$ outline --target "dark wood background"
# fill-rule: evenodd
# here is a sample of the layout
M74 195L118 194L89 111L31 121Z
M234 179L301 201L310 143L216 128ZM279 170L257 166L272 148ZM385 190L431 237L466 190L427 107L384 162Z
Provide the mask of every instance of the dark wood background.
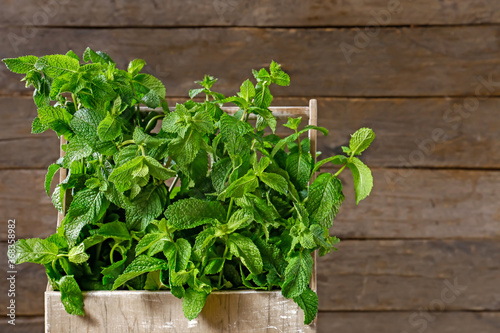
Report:
M374 129L378 138L363 158L373 170L376 184L371 196L356 207L348 184L345 202L332 231L342 238L338 253L320 259L318 268L320 301L319 332L377 332L392 333L435 332L500 332L500 189L500 2L493 0L351 0L289 0L136 1L2 0L0 4L0 58L31 54L65 53L69 48L80 54L87 46L108 52L122 68L133 58L144 58L149 65L148 72L162 78L172 101L186 96L194 81L209 73L220 78L219 89L225 93L233 92L252 69L266 66L274 58L293 78L290 88L276 90L275 105L307 105L309 97L319 99L319 123L332 131L330 137L320 139L319 149L328 156L337 152L353 131L364 125ZM7 271L5 255L8 219L16 219L17 237L45 237L55 230L56 213L43 189L44 169L58 157L58 141L54 134L30 135L30 124L37 110L19 78L0 66L0 191L2 271ZM16 290L16 327L7 326L5 316L0 323L1 332L43 332L43 292L46 282L43 269L26 263L18 267ZM0 304L4 310L8 303L6 279L1 280Z

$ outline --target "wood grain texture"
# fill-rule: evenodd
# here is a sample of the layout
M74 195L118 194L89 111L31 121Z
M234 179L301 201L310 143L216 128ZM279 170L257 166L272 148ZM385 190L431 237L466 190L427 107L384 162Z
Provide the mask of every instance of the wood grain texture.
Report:
M245 291L212 293L207 299L204 309L196 319L190 321L185 318L182 311L182 301L176 298L169 292L127 291L115 291L111 292L101 291L87 292L84 296L86 317L73 316L66 313L60 299L60 292L49 291L45 293L46 311L46 332L54 333L79 332L114 332L119 333L132 332L136 333L177 332L201 332L205 333L220 332L249 332L316 332L315 325L308 326L303 324L303 315L300 309L293 301L283 298L280 291L266 292Z
M333 232L343 239L356 238L380 238L391 239L433 238L437 239L456 238L500 239L500 208L498 204L498 189L500 185L500 172L482 171L395 169L373 169L374 187L371 194L357 206L355 204L352 178L348 170L341 174L344 194L346 198L334 223Z
M499 73L495 72L500 64L498 54L500 34L500 26L464 26L466 27L392 28L380 29L376 35L363 42L356 42L360 30L331 28L313 29L200 28L155 29L60 29L8 27L0 29L0 34L8 37L0 40L0 58L30 54L40 55L65 52L71 48L80 55L87 45L98 50L106 50L117 62L117 67L124 68L132 58L144 58L149 65L150 72L166 82L168 96L183 96L194 86L193 81L208 73L221 79L218 89L223 93L232 93L235 89L235 82L241 82L250 75L250 69L268 65L273 58L293 77L291 87L275 89L276 96L302 96L310 98L321 96L419 96L474 95L479 77L488 78L490 74L497 82ZM0 66L0 94L17 93L25 90L19 82L19 75L8 73L6 67ZM349 58L349 64L340 46L345 43L358 48ZM500 95L497 85L493 90L493 94Z
M462 98L444 98L318 98L318 124L330 130L329 137L318 135L318 150L323 152L323 156L330 156L341 152L340 146L348 143L349 135L362 126L368 126L374 129L377 137L372 146L361 156L370 167L405 167L399 173L406 174L406 168L425 167L500 168L500 118L497 114L500 107L500 98L494 97L479 101L476 109L468 111L463 107L468 103ZM0 148L3 153L0 158L0 168L45 168L58 158L58 141L55 134L50 132L39 135L30 134L31 122L36 113L36 109L30 97L0 97L1 112L5 120L0 125ZM272 105L308 105L308 98L276 98ZM172 106L181 99L169 99Z
M3 154L0 154L0 169L45 169L51 164L56 162L58 158L58 150L57 146L58 142L57 136L55 134L49 138L48 136L27 138L8 140L0 140L0 150Z
M360 0L342 1L330 0L326 1L314 0L301 1L297 0L290 1L278 0L274 1L260 0L249 2L242 0L231 0L167 2L147 1L135 2L130 0L126 1L100 2L96 0L87 1L79 5L68 0L46 1L37 4L26 0L3 0L2 25L84 26L145 27L159 26L163 27L192 26L348 26L372 24L395 25L429 25L496 23L500 22L500 5L496 2L484 0L463 0L459 2L430 0L414 2L406 1L392 2L400 5L391 7L388 0ZM389 12L391 16L379 18L381 11Z
M345 202L336 218L332 232L343 239L376 238L424 238L435 239L458 238L475 238L496 239L500 238L500 211L498 206L497 193L500 186L500 172L457 170L436 170L414 169L404 170L375 168L373 172L374 178L374 188L371 195L357 206L355 205L351 177L348 169L341 174L344 185ZM16 231L18 237L46 237L54 232L57 214L43 188L45 170L0 170L0 209L6 217L16 219ZM0 223L4 226L0 230L0 240L6 240L7 235L6 220Z
M53 206L50 199L47 195L44 188L45 174L46 170L0 170L0 209L3 217L0 223L1 227L0 232L0 240L6 240L8 231L7 226L8 219L16 219L16 235L18 238L33 237L46 237L55 231L57 211Z
M9 319L4 319L0 320L0 332L17 333L44 333L44 317L38 317L16 317L15 326L10 325L8 322Z
M500 290L497 285L500 278L500 245L498 240L468 240L393 240L381 241L373 240L340 242L338 253L320 258L318 265L318 284L320 309L342 311L401 311L422 309L438 311L453 310L496 311L500 310Z
M37 115L37 108L32 98L28 96L0 96L0 111L1 123L0 140L8 140L24 138L55 137L55 134L46 132L46 133L35 135L31 133L31 125L33 120ZM33 88L29 88L24 91L26 93L33 94ZM23 82L18 82L19 87L24 87ZM0 67L4 67L3 63ZM16 77L19 79L22 77Z
M370 312L366 313L354 312L320 312L318 320L318 333L342 332L355 333L379 332L388 333L406 333L415 332L438 333L468 333L472 332L485 333L495 333L500 331L500 313L496 312L416 312Z

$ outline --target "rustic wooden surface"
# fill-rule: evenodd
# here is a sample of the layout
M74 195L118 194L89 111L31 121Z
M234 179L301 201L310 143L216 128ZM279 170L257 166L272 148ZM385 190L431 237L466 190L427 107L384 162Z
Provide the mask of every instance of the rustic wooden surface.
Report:
M480 0L442 1L430 0L394 2L394 7L389 7L390 1L380 0L323 1L319 0L258 0L250 2L243 0L221 0L207 1L191 0L176 2L141 1L140 5L132 0L105 2L94 0L79 4L66 0L55 1L59 6L50 5L51 2L34 5L28 0L5 1L3 9L3 19L0 25L18 25L106 27L140 27L215 26L287 26L291 27L304 26L348 26L365 25L372 21L381 22L385 25L440 25L500 23L500 6L496 1ZM387 11L389 8L392 14L388 19L376 19L372 12Z
M400 333L420 332L433 333L453 333L462 332L495 333L499 332L500 328L500 316L498 312L420 312L415 310L411 312L320 312L318 322L318 331L327 333L332 332L367 333L367 332Z
M269 65L271 59L279 61L292 77L291 87L273 90L279 96L300 96L308 98L326 96L348 96L352 97L369 96L429 96L474 95L479 77L487 79L491 75L497 85L492 92L482 89L480 93L498 95L499 66L498 47L500 40L500 25L481 25L477 26L446 27L384 28L375 36L360 45L348 64L340 46L343 42L353 46L360 29L329 28L279 29L257 28L239 28L103 29L37 28L29 34L26 27L10 27L0 28L0 36L18 36L0 40L0 59L18 54L32 54L39 55L65 52L70 48L80 55L87 45L99 50L104 49L114 58L120 67L126 67L131 58L146 58L152 72L165 82L168 96L185 96L195 81L208 73L222 79L218 85L222 93L234 92L236 83L240 83L249 76L251 69ZM17 75L11 74L2 66L0 76L4 77L0 90L0 94L26 92Z
M372 195L355 208L349 177L344 177L346 200L332 231L343 238L338 253L320 259L318 268L320 304L318 332L364 333L369 332L399 333L498 332L500 328L499 262L500 212L497 202L500 179L500 137L499 133L500 85L500 60L498 53L500 42L500 3L490 0L441 1L437 0L401 1L401 10L377 22L373 13L387 10L389 0L322 1L232 0L168 2L90 1L81 4L63 0L41 2L4 0L0 4L0 58L63 52L71 48L80 54L87 45L109 52L122 68L132 58L144 58L148 63L147 72L158 76L165 82L170 100L177 100L193 87L192 82L208 73L220 78L219 86L223 93L232 93L252 69L267 65L271 59L281 62L293 79L290 87L276 90L275 105L307 105L308 98L318 98L319 124L330 129L330 137L318 137L318 149L328 156L340 152L339 147L347 143L348 135L361 126L371 126L378 135L372 147L362 158L374 169L375 185ZM56 213L43 189L44 171L58 156L58 139L51 133L34 136L29 133L35 108L19 77L0 66L0 213L0 249L6 249L6 220L16 218L17 237L44 237L53 231ZM43 268L32 264L18 267L16 327L0 322L0 332L43 332L43 293L46 285ZM468 288L452 301L444 283L455 279ZM346 44L358 47L348 63L341 49ZM377 34L364 41L361 32ZM4 292L0 297L0 304L7 304ZM6 271L4 254L0 268ZM474 100L477 94L487 98Z
M84 296L86 317L67 315L61 302L59 292L50 291L45 293L46 297L46 317L50 317L50 322L46 322L46 332L108 332L112 333L141 332L155 333L164 332L202 332L206 333L225 332L277 332L281 333L296 332L315 332L314 325L303 325L303 314L294 302L283 298L280 291L262 292L251 291L229 292L213 292L207 299L205 307L197 318L190 321L185 318L182 311L182 301L173 296L170 292L129 291L107 291L87 292Z

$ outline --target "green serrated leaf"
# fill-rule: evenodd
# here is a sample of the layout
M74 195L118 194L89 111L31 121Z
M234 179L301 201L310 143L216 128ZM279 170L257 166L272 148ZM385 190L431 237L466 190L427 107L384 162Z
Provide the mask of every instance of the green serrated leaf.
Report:
M304 312L304 325L308 325L312 323L316 316L318 311L318 298L317 294L308 287L303 293L298 296L294 297L293 299L299 306Z
M2 59L2 60L10 71L20 74L26 74L30 71L35 70L35 63L37 62L38 58L38 57L30 55L28 56L24 56L16 58L8 58Z
M134 75L133 81L138 84L144 87L153 92L162 99L165 99L166 95L166 91L165 87L161 81L155 77L149 74L142 73L135 76Z
M330 157L317 162L314 166L312 173L313 174L318 171L321 167L322 166L327 163L330 162L335 165L342 165L347 163L348 159L348 158L342 155L335 155L337 156Z
M286 194L288 191L288 183L286 179L278 174L272 173L263 172L259 177L262 182L263 182L271 188L279 192L279 193Z
M107 238L113 238L117 240L130 240L131 238L129 230L127 228L125 223L116 221L117 222L111 222L103 224L98 230L96 234Z
M176 175L176 172L170 169L165 168L164 166L155 159L149 156L146 156L144 161L147 166L148 166L149 172L154 178L161 180L166 180Z
M193 228L211 221L213 219L218 219L219 221L223 221L225 216L225 211L220 202L216 201L208 201L192 198L180 200L168 206L167 210L165 212L165 216L168 220L168 224L180 230Z
M240 88L239 98L240 97L244 99L248 102L250 102L253 98L255 95L255 88L251 81L247 79L247 80L243 82Z
M338 212L341 205L344 199L342 192L342 184L337 178L328 173L322 173L317 178L309 187L309 193L306 208L310 215L311 223L317 223L327 228L331 227L333 223L333 219Z
M118 137L121 133L121 126L119 121L117 117L108 114L100 123L97 129L98 137L99 135L100 140L104 141L108 141L113 140Z
M285 281L282 286L282 293L284 297L289 298L298 297L307 289L312 272L313 262L312 256L308 253L303 251L298 252L294 252L290 257L285 272Z
M155 246L157 243L161 243L161 247L163 251L163 246L166 240L167 242L168 238L168 235L164 233L149 233L151 234L146 234L137 244L135 249L136 255L138 255L144 252L149 250L150 248Z
M45 178L45 189L48 196L49 194L50 188L53 178L55 174L61 167L59 164L53 163L55 164L51 164L48 168L48 171Z
M353 176L355 192L356 200L356 204L359 204L359 202L367 197L370 193L373 187L373 178L370 170L362 161L357 158L353 157L347 165L351 171Z
M67 73L76 73L80 66L79 61L70 56L57 54L53 55L49 55L39 58L34 65L37 70L41 70L46 75L50 77L54 78Z
M146 62L142 59L135 59L131 61L128 66L128 73L133 76L137 75L142 69L146 64Z
M179 272L187 268L188 263L191 256L191 245L186 239L178 238L175 243L167 242L164 247L164 253L168 260L170 270L175 272Z
M240 198L247 193L253 192L259 185L258 178L252 170L247 174L231 183L226 189L219 194L218 199L220 200L224 200L229 197Z
M133 260L127 267L121 275L116 279L113 285L112 290L114 290L118 288L128 281L136 277L145 273L159 270L164 269L168 269L168 263L164 260L151 257L144 255L140 255Z
M251 239L236 233L229 234L228 243L229 249L232 254L241 259L242 263L246 266L251 273L256 274L260 274L263 268L263 264L260 252L256 245L255 245Z
M361 128L352 135L349 144L349 148L352 155L358 155L362 153L366 149L370 146L375 137L373 130L366 128Z
M29 262L41 264L48 264L55 260L57 256L59 249L57 245L47 240L43 239L35 238L29 239L22 239L18 240L15 244L15 258L8 258L14 261L17 265L25 262Z
M299 190L306 187L311 175L312 167L312 158L309 153L301 152L296 152L289 155L286 160L286 170L288 173L292 182L293 182Z
M130 202L125 205L126 217L126 222L129 229L133 230L137 229L144 230L148 224L162 213L166 204L168 192L165 184L156 185L152 184L148 184L141 192L141 193Z
M252 210L248 208L245 208L238 210L232 214L227 223L227 224L223 225L225 233L229 234L237 230L238 229L246 227L251 222L254 220L254 216Z
M83 296L80 288L73 275L68 275L63 277L57 281L57 286L61 293L61 301L63 304L65 309L69 314L76 315L84 316L84 307Z
M69 261L74 263L79 264L86 262L90 257L86 252L85 254L85 245L86 244L82 243L81 244L75 247L74 247L69 251L68 256Z
M82 228L86 225L95 223L103 217L109 205L109 201L104 196L104 194L97 189L85 189L76 193L71 203L68 212L61 223L64 227L66 237L70 243L74 243L77 239Z
M182 305L183 310L185 317L189 320L195 319L202 310L205 304L207 296L207 293L194 290L193 288L188 288L185 292Z

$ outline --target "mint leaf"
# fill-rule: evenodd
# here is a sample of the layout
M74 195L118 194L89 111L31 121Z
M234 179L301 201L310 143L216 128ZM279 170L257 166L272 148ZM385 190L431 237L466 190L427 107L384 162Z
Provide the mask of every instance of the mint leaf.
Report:
M146 62L142 59L135 59L131 61L128 66L128 73L134 76L138 74L146 64Z
M229 175L232 170L232 163L230 158L227 157L220 160L214 164L211 173L211 179L215 190L219 193L224 189L227 179Z
M128 281L138 276L148 272L156 271L162 269L168 269L168 263L164 260L155 258L144 255L139 255L134 261L130 263L124 271L115 281L113 285L112 290L114 290L118 288Z
M361 128L352 135L349 144L349 148L352 155L357 155L361 154L364 150L370 146L375 137L373 130L366 128Z
M64 108L47 105L42 107L38 109L38 117L41 123L53 129L59 135L71 135L72 131L69 125L72 118L72 115L68 112Z
M168 147L168 154L173 158L175 162L183 166L191 163L196 157L201 147L201 143L202 139L201 135L190 127L190 130L186 133L185 137L182 137L172 140Z
M335 165L339 165L346 164L348 160L348 158L343 155L335 155L337 156L330 157L317 162L314 166L313 171L312 169L312 174L316 173L321 167L322 166L327 163L330 162Z
M225 227L225 233L231 233L240 228L246 227L249 223L253 221L254 218L252 210L248 208L243 208L233 213L229 219L229 220L226 225L222 225Z
M225 212L220 202L216 201L208 201L193 198L180 200L168 206L167 210L165 212L165 216L168 220L168 224L179 230L188 229L207 223L215 219L222 221L224 218Z
M148 167L148 170L151 175L155 178L161 180L166 180L176 175L176 172L170 169L166 168L155 159L149 156L145 156L145 163Z
M30 56L24 56L16 58L6 58L1 60L6 64L6 65L9 70L15 73L22 74L26 74L30 71L35 70L35 63L37 62L38 58L39 57L28 55Z
M110 64L114 64L114 62L110 57L109 55L101 51L97 51L97 52L88 47L87 47L85 51L84 50L83 60L86 62L100 63L104 65Z
M313 260L310 254L303 251L299 251L292 254L288 261L288 264L285 271L285 281L282 286L282 293L285 298L293 298L299 296L307 289L312 272Z
M63 277L57 281L57 285L61 293L61 300L63 304L65 309L69 314L76 315L84 316L84 307L83 296L80 288L73 275L68 275Z
M309 212L311 223L317 223L329 229L332 226L334 217L338 212L341 205L344 199L341 182L335 177L328 173L322 173L317 178L309 187L309 191L308 200L306 206L308 212Z
M289 155L286 160L286 170L290 176L290 178L297 188L301 189L306 187L311 175L312 167L312 158L310 154L302 152L296 152Z
M146 234L138 243L135 248L135 252L137 256L138 255L148 250L153 247L158 243L161 242L162 246L162 250L164 242L168 240L168 235L164 233L149 233L151 234Z
M282 126L284 126L291 129L297 131L299 127L302 119L302 117L298 117L294 118L292 117L288 117L288 121Z
M316 130L320 132L324 135L327 136L329 132L326 128L312 125L307 125L300 131L299 132L300 134L304 133L310 130Z
M75 247L74 247L69 251L68 256L69 261L74 263L79 264L86 262L90 257L86 252L85 254L85 245L86 244L82 243L81 244Z
M107 238L113 238L119 240L130 240L131 238L129 230L127 228L125 223L116 221L117 222L111 222L103 224L98 230L96 234Z
M108 114L100 123L97 129L98 137L99 135L100 140L104 141L108 141L113 140L118 137L121 133L121 126L119 121L117 117Z
M46 175L45 182L45 189L48 196L49 194L50 188L53 178L55 174L61 167L61 166L55 163L49 166L48 171Z
M259 177L262 182L263 182L271 188L279 192L279 193L286 194L288 191L288 184L287 180L283 177L277 174L273 173L269 173L263 172Z
M259 185L258 179L252 170L249 173L233 182L223 191L219 194L218 199L220 200L224 200L228 197L240 198L247 193L253 192Z
M239 92L238 96L244 99L248 102L250 102L255 95L255 88L251 81L247 79L247 80L243 82L240 88L240 94Z
M22 239L18 240L15 244L15 257L8 259L14 260L16 264L20 264L24 262L29 262L41 264L48 264L55 260L57 256L59 249L57 245L47 240L43 239L36 238L26 239L27 240Z
M166 204L168 192L165 184L156 185L150 184L142 189L141 193L125 205L126 217L126 222L129 229L133 230L137 229L142 230L153 220L157 218L162 212Z
M68 73L75 73L79 68L79 61L70 56L55 54L57 55L49 55L39 58L35 64L35 68L44 72L44 74L50 77L54 78L61 75Z
M175 243L169 242L166 243L164 249L164 253L168 260L170 270L177 272L186 269L191 255L191 245L186 239L178 238Z
M270 73L272 82L278 85L283 86L288 86L290 83L290 79L289 75L284 72L281 68L281 65L273 61L272 62L270 66Z
M42 123L38 117L35 117L32 123L32 128L31 133L34 134L40 134L44 132L50 127Z
M123 192L131 188L135 178L140 178L148 175L149 168L145 162L145 156L138 156L133 159L116 168L112 172L109 177L109 181L113 182L118 190Z
M353 157L347 165L351 171L353 176L355 191L356 200L356 204L359 204L359 202L367 197L370 193L373 187L373 178L370 170L362 161L357 158Z
M151 75L143 73L142 74L138 74L133 78L133 82L142 86L153 92L160 97L160 98L165 99L166 95L166 91L165 87L161 81L155 77Z
M262 272L263 266L261 255L257 247L251 239L236 233L229 234L228 243L229 249L232 254L241 259L242 263L246 266L251 273L255 274L259 274Z
M102 218L109 206L109 201L104 196L104 194L97 189L85 189L77 192L71 203L67 214L61 223L64 227L66 237L70 243L74 243L78 237L82 228L86 225L95 223Z
M300 295L293 298L293 299L299 306L304 312L304 325L308 325L312 323L316 316L318 311L318 298L317 294L308 287L307 287L305 291Z
M183 299L182 306L185 317L189 320L195 319L202 310L205 304L207 296L207 293L194 290L193 288L188 288L185 293Z

